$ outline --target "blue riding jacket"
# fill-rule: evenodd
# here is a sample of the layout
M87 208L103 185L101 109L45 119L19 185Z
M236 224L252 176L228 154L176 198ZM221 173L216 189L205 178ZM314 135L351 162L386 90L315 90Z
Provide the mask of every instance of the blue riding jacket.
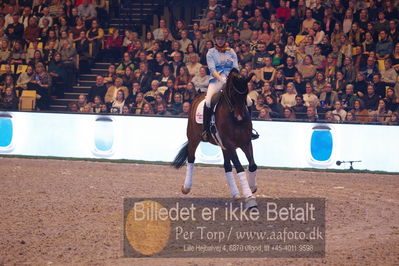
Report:
M211 48L207 53L207 63L210 73L210 82L215 82L217 81L215 77L213 75L213 71L217 71L220 75L227 77L232 69L235 68L239 71L238 60L237 56L234 50L230 48L230 49L224 52L220 52L215 48Z

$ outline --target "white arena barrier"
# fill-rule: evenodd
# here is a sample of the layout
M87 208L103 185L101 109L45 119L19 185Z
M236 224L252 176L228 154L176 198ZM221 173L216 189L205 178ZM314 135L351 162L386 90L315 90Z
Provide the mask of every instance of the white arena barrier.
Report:
M181 118L82 114L39 113L32 112L0 112L0 154L84 158L96 158L170 162L172 161L183 143L187 140L186 135L187 118ZM254 127L259 133L261 137L253 142L255 160L258 166L271 167L338 169L349 169L349 164L336 165L336 161L362 161L353 164L355 169L376 171L399 172L399 126L289 122L263 121L254 121ZM223 164L223 158L220 148L207 143L201 143L197 150L196 157L196 163L217 164ZM247 163L244 154L239 150L239 157L243 164Z

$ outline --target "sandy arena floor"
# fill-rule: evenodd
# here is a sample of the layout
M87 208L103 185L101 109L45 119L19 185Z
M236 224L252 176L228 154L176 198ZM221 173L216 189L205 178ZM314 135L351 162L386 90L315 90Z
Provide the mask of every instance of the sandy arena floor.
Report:
M0 265L42 264L121 265L292 265L399 265L399 176L389 175L309 172L305 171L258 170L258 197L327 197L327 208L326 257L322 259L140 259L124 258L122 252L122 198L127 197L181 197L180 187L184 177L185 169L175 170L169 166L73 161L30 159L0 158ZM228 197L228 190L224 177L222 168L203 167L195 169L194 184L190 197Z

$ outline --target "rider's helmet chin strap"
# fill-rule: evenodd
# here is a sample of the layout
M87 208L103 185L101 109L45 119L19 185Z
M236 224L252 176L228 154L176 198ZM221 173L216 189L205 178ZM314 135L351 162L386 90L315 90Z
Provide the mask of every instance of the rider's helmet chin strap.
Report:
M227 42L225 42L223 46L218 46L215 42L215 47L218 51L223 52L224 52L230 49L230 48L227 47Z

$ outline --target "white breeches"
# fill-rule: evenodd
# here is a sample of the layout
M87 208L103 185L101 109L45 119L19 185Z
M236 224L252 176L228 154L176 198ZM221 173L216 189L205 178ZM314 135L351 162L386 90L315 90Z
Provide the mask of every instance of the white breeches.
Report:
M210 82L208 86L207 92L205 98L205 102L207 107L209 108L211 107L211 103L212 97L213 95L221 90L224 84L224 83L218 80L214 82Z
M211 102L213 95L221 90L224 84L224 83L218 80L215 82L211 82L209 83L205 98L205 102L207 107L210 108L211 106ZM247 106L252 106L253 102L249 96L247 96Z

